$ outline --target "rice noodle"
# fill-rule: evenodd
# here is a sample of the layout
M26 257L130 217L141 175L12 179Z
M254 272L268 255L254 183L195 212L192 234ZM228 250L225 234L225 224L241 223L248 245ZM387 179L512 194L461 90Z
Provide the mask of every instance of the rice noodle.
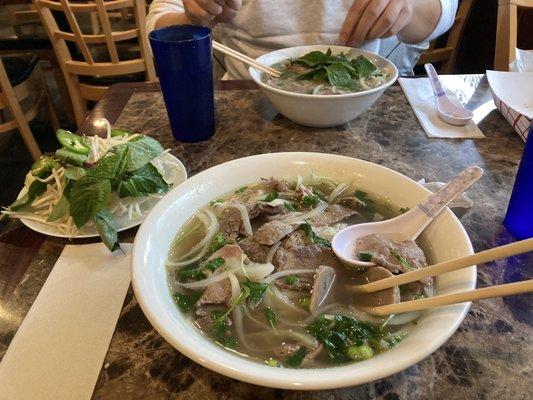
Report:
M279 278L290 275L309 274L315 274L317 270L313 269L295 269L293 270L288 270L277 272L266 277L262 282L268 284L274 281Z
M282 293L274 286L270 286L270 290L273 296L280 302L284 304L288 307L292 309L292 310L302 314L308 314L308 312L300 307L296 305L292 302Z

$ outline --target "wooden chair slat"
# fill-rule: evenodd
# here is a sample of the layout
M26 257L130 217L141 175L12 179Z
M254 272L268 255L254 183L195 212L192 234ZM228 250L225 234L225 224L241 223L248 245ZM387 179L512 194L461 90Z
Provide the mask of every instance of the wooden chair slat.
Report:
M72 60L65 62L65 69L72 74L88 76L116 76L132 74L146 71L145 63L143 59L136 59L134 60L121 61L117 63L107 62L98 62L90 65L84 62Z
M139 29L136 28L125 31L111 33L114 42L118 42L127 40L135 38L139 36ZM106 38L105 34L99 34L95 35L84 35L85 42L88 44L101 44L106 43ZM75 42L75 35L68 32L58 31L53 33L56 39L68 40L67 41Z

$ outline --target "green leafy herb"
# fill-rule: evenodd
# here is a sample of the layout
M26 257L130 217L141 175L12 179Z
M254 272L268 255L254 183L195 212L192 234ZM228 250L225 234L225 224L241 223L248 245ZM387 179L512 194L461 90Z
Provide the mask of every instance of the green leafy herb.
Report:
M11 204L9 208L12 211L16 211L21 209L32 203L34 199L38 196L42 194L46 191L47 185L46 183L36 180L30 184L27 192L21 197Z
M410 208L408 207L403 207L399 209L399 211L402 215L403 214L410 210Z
M238 342L237 338L228 335L223 337L217 341L219 343L224 347L232 349L236 348L238 346Z
M225 201L221 199L214 199L216 200L212 200L210 203L211 206L213 206L217 204L223 203Z
M48 155L42 155L39 159L34 162L31 167L31 171L32 175L43 179L49 177L53 169L57 169L61 167L61 164L57 160L52 157Z
M296 210L294 206L290 203L289 202L285 202L284 205L285 209L289 211L290 212L295 212Z
M268 307L264 309L264 314L267 321L274 331L276 331L275 328L275 326L278 320L278 316L272 308Z
M288 275L284 277L284 282L289 285L293 285L299 282L299 278L295 275Z
M110 212L107 209L103 209L94 216L94 221L97 228L99 234L104 244L112 251L120 249L120 245L118 241L118 236L116 224L114 218Z
M91 149L86 138L76 135L69 131L62 129L58 129L56 132L56 136L58 140L65 149L71 152L84 155L88 155Z
M307 353L307 348L305 347L300 347L297 351L292 354L285 362L284 364L286 367L293 368L298 368L301 364L304 358Z
M225 262L224 258L220 257L217 257L213 259L206 262L205 262L204 266L209 269L209 270L214 271L224 264Z
M192 293L186 294L179 293L175 293L173 297L180 310L185 313L190 311L194 306L198 300L201 296L201 292L196 292Z
M235 308L237 306L245 301L250 295L250 291L247 286L243 286L241 285L242 291L232 302L227 310L223 312L221 311L213 311L212 314L214 321L212 329L212 334L216 337L214 338L225 336L228 330L229 326L228 322L228 318L231 313Z
M330 247L331 245L330 241L327 240L317 235L313 230L310 224L308 223L302 223L304 224L300 224L299 228L303 230L306 235L310 240L313 244L318 244L324 246Z
M361 55L351 61L351 63L356 71L355 74L358 78L363 78L378 72L378 68L369 60Z
M395 259L399 261L402 266L404 266L407 271L411 271L415 270L415 268L408 260L398 253L392 250L390 250L390 255L394 257Z
M362 206L361 210L360 211L363 216L367 219L372 219L374 216L376 211L375 209L375 205L374 201L370 198L368 197L368 193L360 190L357 190L354 195L361 202Z
M302 204L306 206L310 206L314 207L319 201L320 200L318 196L316 195L307 195L302 198Z
M217 233L214 237L210 246L209 250L210 254L218 250L224 246L228 244L232 244L233 242L229 240L226 239L221 233Z
M159 155L163 152L163 148L158 141L148 136L143 136L137 140L128 142L111 148L110 151L115 154L119 155L127 151L126 162L126 171L131 172L138 170L145 165L151 160Z
M332 63L335 59L331 56L331 52L327 52L325 53L321 51L313 51L306 54L294 60L293 59L293 63L305 65L311 67L322 65L327 65Z
M273 367L277 367L279 363L276 359L272 358L267 359L269 360L265 360L265 363L270 366Z
M69 202L67 198L63 195L60 199L54 206L48 218L47 217L47 222L50 222L55 221L67 215L68 215L69 209Z
M195 280L193 281L204 279L206 278L206 276L202 269L200 267L198 263L194 263L190 265L183 268L179 270L178 275L179 279L183 281L184 280Z
M120 197L143 197L152 194L161 194L167 192L169 188L169 186L163 178L155 166L149 163L146 164L138 170L134 172L128 177L119 183L118 191Z
M365 344L361 345L352 345L347 347L346 354L348 358L352 360L359 361L365 360L373 357L374 353L372 348Z
M278 198L279 194L278 192L272 192L265 196L264 201L266 202L270 202Z
M329 81L333 86L344 87L349 87L352 82L352 79L349 71L344 64L340 63L334 63L327 67L326 68L327 76Z
M67 179L76 180L80 179L86 175L87 171L85 168L77 166L69 166L65 168L65 170L64 174Z
M358 255L359 260L363 261L364 262L371 262L373 255L370 253L363 252L359 252Z
M240 188L236 190L235 189L235 194L239 194L244 192L247 188L247 186L244 186Z
M87 176L77 181L73 186L70 195L70 213L76 226L80 228L82 227L107 205L112 191L111 185L111 181L107 179L99 179Z
M122 129L118 128L112 128L111 131L111 137L126 136L128 136L127 137L132 135L132 133Z
M268 287L268 284L264 283L255 282L248 280L241 282L241 286L244 291L248 293L247 298L248 296L250 300L255 306L261 301L263 296L265 292Z
M358 320L352 317L340 315L329 316L321 315L308 325L306 330L322 344L333 362L340 363L351 361L356 357L369 355L368 351L360 346L369 346L373 352L380 350L379 346L379 342L383 335L381 328Z
M311 297L310 296L306 296L299 299L299 303L300 307L304 308L305 309L309 309L311 301Z

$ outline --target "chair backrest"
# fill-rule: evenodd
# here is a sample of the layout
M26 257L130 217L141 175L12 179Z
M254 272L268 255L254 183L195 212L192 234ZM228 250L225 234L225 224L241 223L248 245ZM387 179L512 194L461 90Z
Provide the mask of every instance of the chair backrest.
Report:
M143 73L146 81L154 81L156 76L151 54L148 47L148 41L145 27L146 11L144 0L85 0L77 1L61 0L32 0L40 16L52 44L63 73L78 124L84 119L87 111L87 100L99 100L107 90L107 86L80 83L78 76L105 77L113 77ZM129 26L116 26L109 17L126 8L133 9L134 22ZM135 48L133 57L121 57L117 46L123 44L130 49ZM97 16L102 33L93 33L94 23L89 23L91 16L94 20L94 15ZM94 54L96 49L104 52L104 60Z
M518 29L518 8L533 8L533 0L498 0L498 14L496 40L495 53L494 70L508 71L510 63L515 60L516 52Z
M476 0L462 0L459 6L452 28L450 29L446 43L444 47L437 47L436 44L437 40L434 40L431 44L429 49L421 55L421 56L417 64L422 65L426 63L432 63L437 64L437 67L440 73L453 73L460 43L465 26L473 6Z

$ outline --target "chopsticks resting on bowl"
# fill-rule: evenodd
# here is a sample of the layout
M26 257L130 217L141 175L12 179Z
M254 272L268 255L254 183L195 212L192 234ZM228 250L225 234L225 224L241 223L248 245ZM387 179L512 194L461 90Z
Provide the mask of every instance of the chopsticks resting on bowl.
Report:
M213 48L221 52L250 66L256 69L266 73L274 77L279 77L281 74L281 72L274 68L264 65L250 57L226 46L218 42L213 40L212 43Z
M447 261L414 271L407 272L403 274L352 287L353 293L371 293L420 280L424 278L438 275L458 270L472 265L484 263L498 259L533 251L533 238L531 238L466 256ZM370 313L378 315L386 315L420 310L469 301L518 294L533 291L533 279L524 281L444 295L440 295L422 299L375 307L370 307L365 310Z

